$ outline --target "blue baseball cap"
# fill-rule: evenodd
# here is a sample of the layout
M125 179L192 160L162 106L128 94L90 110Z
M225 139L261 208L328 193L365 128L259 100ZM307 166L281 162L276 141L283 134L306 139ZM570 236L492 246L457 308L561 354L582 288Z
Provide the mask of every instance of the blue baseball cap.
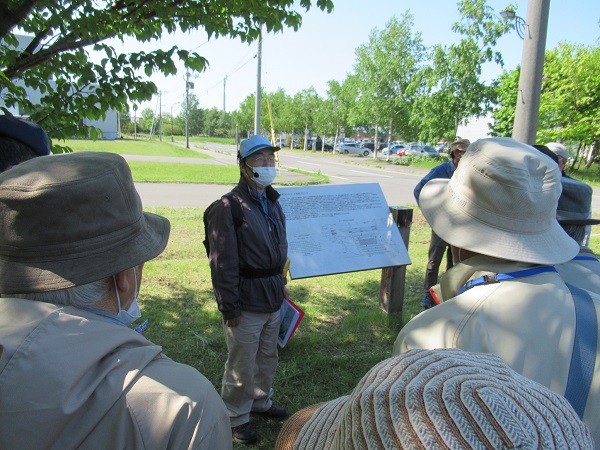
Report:
M246 158L256 152L263 149L272 149L277 152L281 147L273 146L269 140L262 136L258 135L255 135L251 137L242 141L240 145L240 155L242 159Z
M0 136L3 136L14 139L28 146L39 156L49 155L51 152L51 146L50 141L46 133L38 124L28 120L8 115L0 115Z

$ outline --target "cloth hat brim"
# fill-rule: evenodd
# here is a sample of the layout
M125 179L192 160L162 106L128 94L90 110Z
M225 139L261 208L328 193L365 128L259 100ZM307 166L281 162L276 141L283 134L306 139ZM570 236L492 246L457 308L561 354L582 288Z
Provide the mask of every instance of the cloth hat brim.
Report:
M557 221L544 230L535 230L512 232L495 227L492 223L483 222L459 208L450 207L451 197L448 186L450 180L444 179L435 179L428 182L423 188L419 201L419 205L427 221L435 233L448 243L459 248L494 257L522 262L538 264L558 264L571 260L578 252L578 246L575 241L568 236Z
M503 259L536 264L559 264L570 260L579 252L579 246L562 228L556 219L556 207L561 190L560 173L557 166L547 157L541 157L538 150L509 138L491 138L478 140L470 146L451 179L434 179L425 184L420 194L419 205L426 219L435 233L451 245L478 253Z
M275 146L266 138L260 135L255 135L245 140L240 144L240 148L239 150L241 159L245 159L258 151L265 149L271 149L275 151L279 151L280 147Z
M275 151L279 151L281 147L278 147L270 145L259 144L248 149L242 157L242 158L246 158L259 151L265 149L271 149Z
M64 255L53 258L38 258L20 260L19 258L0 258L0 292L6 294L44 292L68 288L94 282L110 276L153 259L162 253L167 244L170 231L170 224L166 218L150 213L144 212L139 224L139 230L136 234L120 242L111 237L96 240L100 245L96 251L80 254Z
M163 251L169 241L170 225L167 218L142 211L141 200L134 186L129 167L123 158L117 154L88 152L67 154L49 158L35 158L0 174L0 210L3 220L0 224L0 291L4 294L44 292L77 286L97 281L153 259Z

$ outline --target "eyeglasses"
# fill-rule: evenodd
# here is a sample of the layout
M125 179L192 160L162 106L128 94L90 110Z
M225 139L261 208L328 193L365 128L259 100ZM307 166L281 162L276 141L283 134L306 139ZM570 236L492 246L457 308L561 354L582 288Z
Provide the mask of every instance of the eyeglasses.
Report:
M248 161L250 164L255 165L262 166L275 164L276 160L275 156L258 156L258 157L250 159L249 157Z
M460 155L458 156L463 156L466 152L466 150L462 150L456 149L455 148L454 153Z

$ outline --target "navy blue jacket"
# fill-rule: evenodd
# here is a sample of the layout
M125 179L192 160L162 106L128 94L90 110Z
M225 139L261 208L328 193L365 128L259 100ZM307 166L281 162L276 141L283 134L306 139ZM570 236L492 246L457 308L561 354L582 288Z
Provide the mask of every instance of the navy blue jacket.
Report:
M449 160L433 168L416 186L414 190L414 196L418 205L420 193L424 185L429 181L433 179L443 178L450 179L456 169L456 165L454 164L453 160Z

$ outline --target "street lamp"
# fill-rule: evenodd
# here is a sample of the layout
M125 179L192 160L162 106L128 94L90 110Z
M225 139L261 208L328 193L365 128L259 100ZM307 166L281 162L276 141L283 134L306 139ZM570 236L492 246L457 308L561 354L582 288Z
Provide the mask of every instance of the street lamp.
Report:
M501 17L506 20L515 20L515 29L520 38L524 40L525 34L524 34L526 27L529 32L529 27L525 20L521 17L516 15L515 11L506 9L500 12Z

